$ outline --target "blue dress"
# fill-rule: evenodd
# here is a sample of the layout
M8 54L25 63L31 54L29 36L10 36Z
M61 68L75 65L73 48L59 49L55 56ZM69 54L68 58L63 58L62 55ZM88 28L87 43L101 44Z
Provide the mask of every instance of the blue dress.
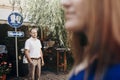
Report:
M115 64L110 66L107 68L107 69L103 78L103 80L120 80L120 64ZM74 74L68 79L71 80L84 80L85 70L85 69L81 71L77 74L76 75ZM91 68L90 67L90 72L87 80L94 80L94 76L95 72L96 64L93 64Z

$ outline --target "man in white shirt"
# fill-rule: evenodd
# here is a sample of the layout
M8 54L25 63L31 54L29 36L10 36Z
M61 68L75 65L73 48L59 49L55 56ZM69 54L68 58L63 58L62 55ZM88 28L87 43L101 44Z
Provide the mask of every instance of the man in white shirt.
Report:
M29 71L29 76L28 74L29 80L36 80L34 79L35 73L35 67L36 69L37 80L40 80L41 70L41 66L45 64L44 63L42 51L41 49L42 47L41 43L39 39L37 39L37 29L36 28L32 28L30 31L31 38L30 36L30 38L26 40L25 45L25 55L27 59L28 63Z

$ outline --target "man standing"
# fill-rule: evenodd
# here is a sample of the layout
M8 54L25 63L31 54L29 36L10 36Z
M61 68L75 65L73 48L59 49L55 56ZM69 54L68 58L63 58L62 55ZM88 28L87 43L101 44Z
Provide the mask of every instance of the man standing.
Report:
M28 63L29 71L29 76L28 74L29 80L36 80L34 79L35 73L35 68L36 70L37 80L40 80L41 70L41 66L45 64L44 63L42 51L41 49L42 47L41 43L39 39L37 39L37 28L32 28L30 31L31 38L30 36L30 38L26 40L25 45L25 55L27 59Z

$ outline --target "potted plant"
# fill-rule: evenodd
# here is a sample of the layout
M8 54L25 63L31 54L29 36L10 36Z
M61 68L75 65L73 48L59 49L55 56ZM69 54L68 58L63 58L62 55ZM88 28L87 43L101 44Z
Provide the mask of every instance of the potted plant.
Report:
M0 80L6 80L6 74L7 74L11 71L12 65L13 64L9 63L5 60L5 55L7 54L0 54Z

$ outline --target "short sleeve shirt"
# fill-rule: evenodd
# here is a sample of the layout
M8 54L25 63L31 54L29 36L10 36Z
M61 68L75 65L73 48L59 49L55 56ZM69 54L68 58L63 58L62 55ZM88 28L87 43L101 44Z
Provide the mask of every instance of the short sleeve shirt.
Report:
M42 47L41 43L39 39L33 39L32 37L28 39L27 39L25 43L25 49L29 50L31 52L29 54L31 58L37 58L41 57L40 51Z

